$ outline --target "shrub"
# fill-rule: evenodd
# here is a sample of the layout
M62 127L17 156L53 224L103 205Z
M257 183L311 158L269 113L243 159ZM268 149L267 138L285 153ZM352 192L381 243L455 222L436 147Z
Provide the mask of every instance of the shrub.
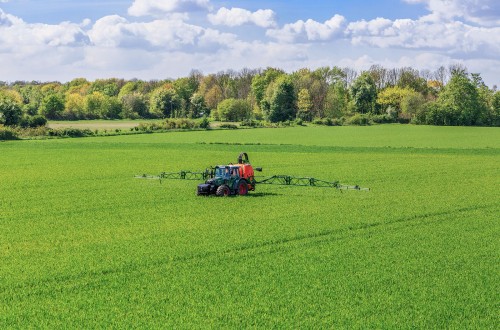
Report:
M264 127L264 125L261 121L246 119L248 120L243 120L240 124L240 126L245 127Z
M326 118L320 119L322 118L315 118L312 123L317 125L332 126L340 126L342 125L342 121L339 119Z
M374 123L380 124L387 123L393 123L397 121L397 118L393 117L393 115L391 114L383 114L381 115L372 115L371 117L371 121Z
M0 140L15 140L19 139L18 135L17 135L16 131L11 128L5 127L1 127L0 125Z
M209 121L208 117L204 116L200 122L199 125L200 128L205 129L209 129L210 127L210 119Z
M89 129L65 128L61 128L63 129L53 129L49 130L48 134L49 136L60 137L81 137L92 136L95 134Z
M220 128L233 129L238 129L238 126L233 124L226 124L228 123L220 125Z
M346 124L349 125L354 125L365 126L370 124L370 115L366 114L356 114L352 116L348 118L347 117Z

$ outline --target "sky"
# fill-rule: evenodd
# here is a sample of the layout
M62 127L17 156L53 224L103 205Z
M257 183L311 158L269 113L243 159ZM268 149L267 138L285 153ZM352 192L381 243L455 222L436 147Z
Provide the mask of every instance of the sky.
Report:
M91 80L109 78L165 79L186 76L194 69L208 74L230 69L278 67L289 72L306 67L312 69L324 66L350 67L357 70L366 70L377 64L388 68L411 67L421 70L435 70L439 67L458 63L466 66L470 72L480 73L488 86L500 85L500 0L269 0L243 0L227 1L203 0L0 0L0 81L32 80L65 82L81 77Z

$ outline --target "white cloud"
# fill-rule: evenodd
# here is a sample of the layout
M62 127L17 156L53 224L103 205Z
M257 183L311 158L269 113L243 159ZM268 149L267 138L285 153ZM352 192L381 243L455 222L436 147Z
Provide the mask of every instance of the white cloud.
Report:
M275 13L271 10L268 9L264 10L261 9L254 12L239 8L233 8L229 9L222 7L214 14L209 14L208 18L211 23L215 25L224 25L232 27L247 24L254 24L260 27L267 28L276 26L275 17Z
M228 33L221 33L215 30L203 28L199 26L189 24L180 19L176 19L156 20L148 22L130 22L126 19L116 15L100 18L88 33L93 44L98 47L144 48L151 49L179 50L196 47L198 51L206 51L206 48L215 45L222 47L236 40L236 36Z
M479 53L483 56L486 54L492 54L489 56L500 56L500 27L479 27L473 26L457 21L434 22L427 20L425 17L417 20L401 19L392 21L378 18L371 21L363 21L353 22L349 24L346 30L354 45L359 45L363 44L377 47L388 48L403 48L427 50L431 49L445 51L449 53L458 53L462 54Z
M25 50L32 46L32 47L43 45L54 47L63 46L76 46L86 44L90 41L79 24L65 22L55 25L36 23L38 24L28 24L21 19L9 14L4 13L0 8L0 49L7 49L14 50L18 47L26 46Z
M132 16L159 16L163 14L190 12L201 10L210 10L210 4L209 0L135 0L128 10L128 14Z
M312 41L326 41L331 40L335 37L342 34L345 24L345 18L340 15L335 15L330 19L322 23L309 19L306 21L300 20L294 23L286 24L280 29L269 29L266 33L266 35L282 42L292 42L299 41L303 42Z
M500 25L500 1L496 0L404 0L405 2L414 4L418 3L425 4L427 9L432 13L425 18L435 21L450 20L456 18L462 18L467 21L475 23L479 25L490 26Z

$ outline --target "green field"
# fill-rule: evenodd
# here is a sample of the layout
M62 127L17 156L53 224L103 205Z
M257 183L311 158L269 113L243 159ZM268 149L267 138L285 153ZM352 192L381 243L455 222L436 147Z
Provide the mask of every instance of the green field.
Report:
M385 125L368 127L298 127L294 128L183 132L72 139L0 142L0 328L247 328L499 328L500 259L500 129ZM135 174L201 169L214 164L234 162L241 151L247 151L254 166L263 166L265 175L280 174L307 176L372 188L370 192L341 192L331 188L260 186L250 196L229 198L195 197L196 181L154 181L133 179Z

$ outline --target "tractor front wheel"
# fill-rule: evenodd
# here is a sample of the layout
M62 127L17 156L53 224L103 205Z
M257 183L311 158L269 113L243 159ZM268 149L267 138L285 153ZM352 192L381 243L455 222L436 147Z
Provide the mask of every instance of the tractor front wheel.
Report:
M247 182L243 180L241 180L238 184L238 194L243 196L246 195L247 195L249 188Z
M226 197L230 195L230 188L226 185L222 185L218 187L216 191L216 196L221 197Z

